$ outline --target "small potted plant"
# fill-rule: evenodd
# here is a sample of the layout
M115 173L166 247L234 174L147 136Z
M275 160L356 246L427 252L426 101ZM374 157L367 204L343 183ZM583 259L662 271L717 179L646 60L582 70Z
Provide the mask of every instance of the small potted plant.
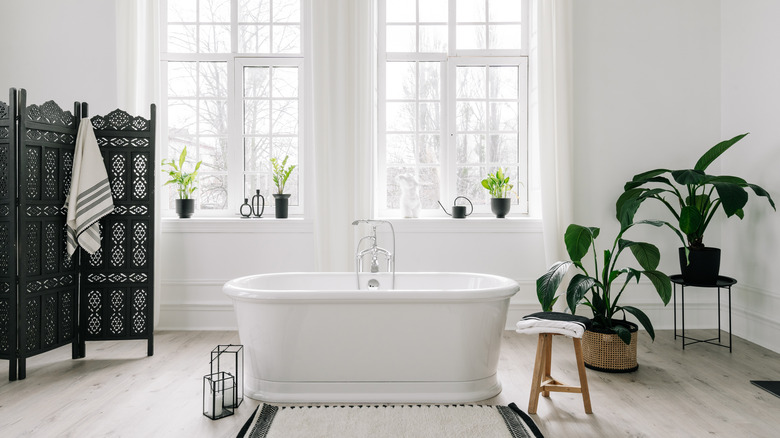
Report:
M600 229L572 224L566 230L564 238L570 260L556 262L537 281L537 295L544 311L552 311L553 304L557 301L557 289L571 266L576 267L580 272L571 277L565 294L568 307L574 314L579 304L583 304L591 309L593 325L583 335L583 357L586 366L596 370L614 372L631 372L638 368L636 360L636 339L637 325L626 320L626 312L633 314L654 340L654 330L651 322L644 312L634 306L620 306L618 302L629 283L644 276L650 281L665 305L669 302L672 293L670 277L656 269L660 261L660 251L651 243L630 241L622 237L635 223L622 226L610 249L603 252L603 257L599 259L595 243ZM625 249L629 249L641 268L626 267L622 268L616 267L619 257ZM641 221L636 223L657 226L671 226L663 221ZM590 264L583 260L591 251L593 256L591 270L585 266ZM601 259L603 266L598 266Z
M288 209L290 194L285 194L284 191L285 185L290 175L296 166L294 165L287 166L288 156L286 156L281 162L276 158L271 158L272 170L272 179L276 187L277 192L273 194L275 201L275 218L288 218Z
M747 135L746 133L721 142L711 148L698 160L693 169L672 170L666 169L657 169L635 175L632 180L625 184L624 191L616 203L616 214L621 223L631 223L637 210L646 199L654 199L664 205L674 217L676 226L671 226L681 240L683 246L679 249L680 265L683 278L688 282L698 284L714 284L718 278L720 261L720 248L705 247L703 240L705 232L715 214L721 207L727 217L738 216L741 220L744 215L743 208L749 199L746 188L750 188L757 196L766 197L772 208L776 210L775 205L770 195L762 188L735 176L718 176L706 174L705 171L711 163L732 146Z
M491 198L491 211L495 214L497 218L504 218L509 213L511 206L512 198L507 197L513 188L513 184L509 184L510 178L504 174L500 166L495 174L489 173L487 177L481 181L482 186L489 191Z
M195 206L194 201L191 196L196 189L195 183L199 168L202 164L202 160L197 162L192 172L184 172L184 166L186 162L187 148L184 147L177 161L173 159L167 160L163 158L161 165L170 167L162 171L167 173L170 179L162 185L176 184L178 197L175 201L175 210L180 218L189 218L193 215Z

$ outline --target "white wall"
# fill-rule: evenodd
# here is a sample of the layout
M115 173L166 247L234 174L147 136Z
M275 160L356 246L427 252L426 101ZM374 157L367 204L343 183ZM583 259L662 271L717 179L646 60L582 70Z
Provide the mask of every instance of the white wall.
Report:
M766 189L776 201L780 201L780 174L777 170L780 160L780 62L775 49L780 37L780 29L774 19L780 15L780 2L769 0L725 0L721 2L722 32L721 64L722 80L722 119L721 134L724 139L742 132L751 132L748 136L721 157L723 173L739 176ZM739 281L734 298L734 307L738 310L734 330L736 334L776 351L780 351L780 324L777 316L780 312L780 271L774 267L780 258L780 217L763 198L755 197L752 192L742 221L736 218L723 222L723 265Z

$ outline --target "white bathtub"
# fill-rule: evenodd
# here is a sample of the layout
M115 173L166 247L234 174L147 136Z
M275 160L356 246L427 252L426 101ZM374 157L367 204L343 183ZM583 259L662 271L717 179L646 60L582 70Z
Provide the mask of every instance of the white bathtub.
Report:
M501 387L496 375L502 332L505 326L509 300L520 288L515 281L499 276L465 273L396 273L395 290L386 290L392 282L391 274L361 274L362 289L371 278L380 281L380 290L357 290L356 273L281 273L249 276L231 280L224 285L223 291L232 298L239 328L239 335L246 352L245 394L257 400L280 402L467 402L487 399L499 393Z

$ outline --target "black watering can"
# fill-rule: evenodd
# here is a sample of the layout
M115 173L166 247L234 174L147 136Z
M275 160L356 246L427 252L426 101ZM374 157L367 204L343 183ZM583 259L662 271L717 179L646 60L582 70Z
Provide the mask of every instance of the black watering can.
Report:
M444 211L446 213L452 217L458 219L465 218L473 212L473 205L467 197L463 196L459 196L454 199L452 210L452 214L448 213L439 200L438 202L441 207ZM466 205L455 205L456 201L461 198L466 200L469 204L471 206L471 210L466 214Z

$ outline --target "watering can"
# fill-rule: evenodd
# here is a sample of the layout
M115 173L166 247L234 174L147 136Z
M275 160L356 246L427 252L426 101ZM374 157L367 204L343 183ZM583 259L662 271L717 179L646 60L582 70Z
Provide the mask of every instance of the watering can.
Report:
M452 213L448 213L440 201L437 201L446 214L450 215L453 218L460 219L465 218L473 212L473 205L467 197L463 196L457 196L453 202ZM471 211L467 214L465 205L455 205L456 201L461 198L465 199L471 207Z

